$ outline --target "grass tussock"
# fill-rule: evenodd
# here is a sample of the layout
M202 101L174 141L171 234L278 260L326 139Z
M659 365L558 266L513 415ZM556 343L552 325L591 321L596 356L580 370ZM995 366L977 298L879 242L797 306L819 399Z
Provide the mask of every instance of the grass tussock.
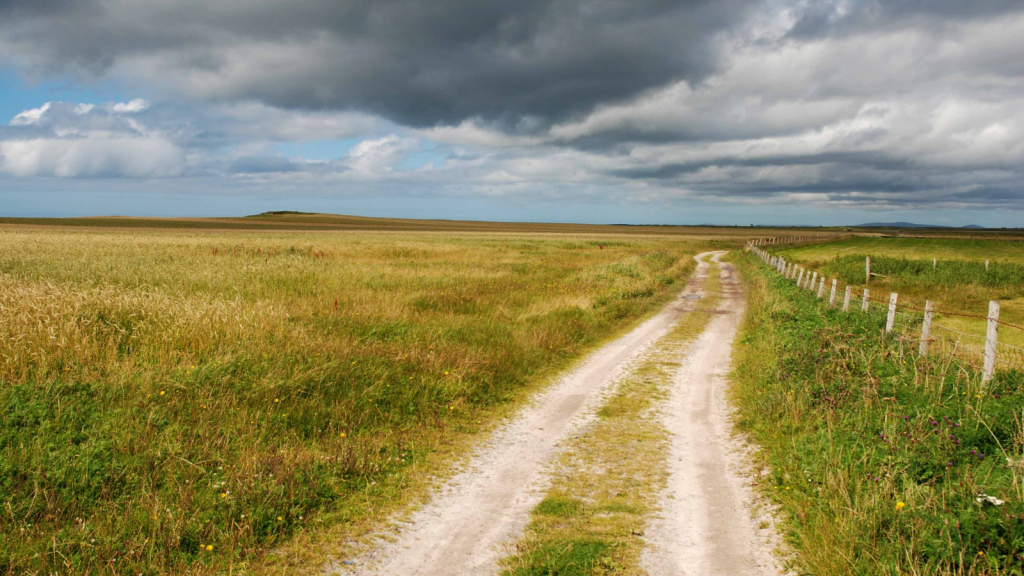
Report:
M668 299L676 291L696 245L669 239L618 238L615 242L578 238L464 237L459 236L50 229L0 229L0 568L0 573L95 574L240 573L284 556L259 554L271 547L287 551L290 541L312 542L320 531L359 524L401 501L418 478L437 469L430 457L478 430L543 377Z
M764 465L763 490L780 506L784 516L783 528L797 572L822 575L873 574L1020 575L1024 560L1024 491L1021 462L1024 448L1024 373L1001 373L985 387L977 373L947 358L917 358L916 346L883 334L884 318L824 308L821 302L748 257L743 261L750 300L731 390L740 415L738 423L760 446Z
M664 458L667 450L667 435L657 418L658 405L666 396L688 344L700 334L717 306L720 286L717 270L713 266L704 285L708 297L703 299L645 354L622 380L613 394L597 413L597 419L569 444L555 469L552 485L544 500L536 507L526 533L517 544L515 554L504 560L505 576L588 576L606 574L639 575L645 574L640 562L644 530L657 505L657 496L666 481Z

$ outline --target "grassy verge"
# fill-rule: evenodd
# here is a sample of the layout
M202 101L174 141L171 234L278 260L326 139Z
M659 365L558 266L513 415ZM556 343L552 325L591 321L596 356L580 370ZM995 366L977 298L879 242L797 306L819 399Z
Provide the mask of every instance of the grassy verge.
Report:
M597 414L597 419L570 443L555 469L552 486L542 502L535 509L526 533L516 547L516 553L504 561L505 576L566 576L604 574L640 575L645 573L640 566L640 555L644 544L642 536L665 480L666 432L657 420L657 405L664 399L688 344L700 334L717 306L720 283L716 269L712 267L704 286L708 297L698 301L694 310L683 317L669 334L661 338L623 379L612 396Z
M883 320L873 316L826 309L819 300L772 273L750 256L742 261L749 302L732 389L740 416L738 423L761 447L760 457L771 471L762 488L783 510L782 528L798 572L817 575L864 574L1020 574L1024 561L1024 491L1021 480L1024 439L1024 373L1001 373L985 388L976 373L946 358L918 359L915 346L904 344L881 331ZM1003 501L996 506L980 494Z
M295 548L343 537L397 505L473 436L558 369L671 298L690 269L689 256L701 244L669 239L551 237L547 238L402 235L19 228L0 232L0 573L121 574L292 572L298 554L313 571L317 553Z

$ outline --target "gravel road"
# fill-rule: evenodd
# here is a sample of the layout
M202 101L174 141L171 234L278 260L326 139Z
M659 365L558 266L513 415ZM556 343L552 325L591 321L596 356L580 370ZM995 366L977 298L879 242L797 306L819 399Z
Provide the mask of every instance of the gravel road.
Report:
M725 394L732 346L741 321L744 302L742 291L732 265L719 266L722 282L722 299L716 316L689 350L676 376L676 383L662 412L663 424L670 433L669 478L666 489L661 496L661 512L645 534L648 544L643 556L643 563L650 576L707 576L772 575L780 573L780 566L771 553L774 538L769 517L764 517L764 529L751 513L754 496L744 473L743 446L731 433L730 410ZM711 259L717 263L720 254Z
M705 258L712 254L715 261L724 253L704 253L697 256L698 265L685 290L671 304L627 334L595 351L578 367L536 397L520 413L498 429L470 458L468 466L442 485L427 504L384 531L352 565L332 565L329 570L362 575L423 576L496 575L498 561L523 532L532 509L539 503L550 482L545 468L560 452L562 441L587 424L632 362L693 306L711 267ZM644 559L653 574L761 574L771 558L759 543L745 508L748 501L741 479L731 471L729 456L714 454L730 444L721 389L742 307L742 295L729 267L722 267L725 314L715 318L687 356L665 415L665 423L673 436L670 485L664 496L664 512L650 532L651 549Z

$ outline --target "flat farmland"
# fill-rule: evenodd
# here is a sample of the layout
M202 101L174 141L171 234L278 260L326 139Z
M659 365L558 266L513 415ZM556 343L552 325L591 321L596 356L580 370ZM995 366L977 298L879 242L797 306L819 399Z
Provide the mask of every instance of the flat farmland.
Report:
M386 232L57 227L0 226L0 566L6 573L193 574L235 570L270 550L335 526L352 527L379 517L401 502L465 442L594 345L631 326L674 296L693 268L693 253L718 245L710 239L678 235Z

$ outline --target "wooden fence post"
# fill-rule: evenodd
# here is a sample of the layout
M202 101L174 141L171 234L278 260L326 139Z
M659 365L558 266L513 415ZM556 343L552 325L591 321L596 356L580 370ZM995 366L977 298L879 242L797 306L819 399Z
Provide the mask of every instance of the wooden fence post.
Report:
M837 279L833 279L831 287L829 302L829 307L834 307L835 303L837 287Z
M817 292L817 298L823 298L825 282L826 280L823 274L819 281Z
M885 330L887 333L892 332L894 325L896 313L898 295L896 292L892 292L890 298L888 313Z
M809 288L812 292L815 288L816 283L818 275L818 273L814 271L813 275Z
M933 303L930 301L926 301L923 322L921 330L921 338L919 348L919 356L923 357L927 357L929 349L930 337L930 332L933 316Z
M933 269L936 269L937 267L937 258L934 258L933 256Z
M844 298L843 306L842 308L843 312L848 312L851 298L851 286L847 285Z
M870 256L866 256L866 284L870 284L871 270L870 272L871 268Z
M984 368L982 382L988 382L993 378L995 371L995 365L997 350L998 326L998 321L1000 309L1000 303L996 300L990 301L989 309L985 351Z
M801 266L799 273L796 284L798 288L802 286L803 279L804 275L804 270Z
M987 258L985 264L986 271L990 270L989 269L989 261Z
M869 289L865 288L863 294L861 306L861 310L866 313L869 309Z

